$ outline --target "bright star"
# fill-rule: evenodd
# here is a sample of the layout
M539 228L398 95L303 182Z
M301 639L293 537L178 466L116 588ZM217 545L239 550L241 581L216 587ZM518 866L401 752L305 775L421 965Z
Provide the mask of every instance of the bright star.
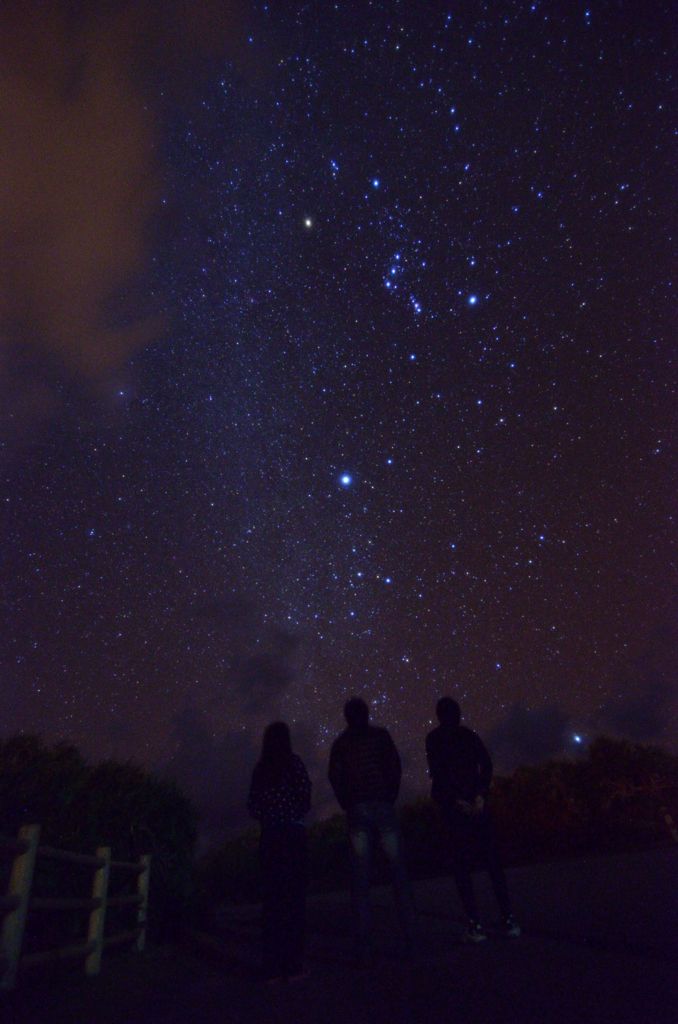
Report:
M373 185L373 187L378 188L379 186L379 180L375 178L372 183Z
M308 229L312 228L313 226L313 220L309 217L308 217L304 219L304 226Z
M473 305L477 303L477 298L475 295L471 295L468 300L469 304Z
M351 482L352 479L350 475L346 474L340 478L341 485L345 486L349 486Z
M576 743L580 743L582 742L582 738L580 735L576 734L574 734L573 738Z

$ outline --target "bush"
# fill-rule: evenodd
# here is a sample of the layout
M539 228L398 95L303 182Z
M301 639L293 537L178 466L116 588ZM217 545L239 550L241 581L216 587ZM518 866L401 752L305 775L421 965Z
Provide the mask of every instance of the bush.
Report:
M664 807L675 815L678 790L678 759L657 748L599 736L590 746L587 758L577 761L550 761L543 765L518 768L509 779L495 779L490 801L504 854L509 862L528 862L541 859L597 852L623 851L669 841L664 816Z
M41 844L91 854L100 846L110 846L114 860L135 861L143 854L152 854L149 926L151 936L161 940L176 934L193 893L192 866L197 834L196 815L189 800L172 784L161 781L137 766L109 761L94 767L87 764L75 747L64 744L46 746L38 736L19 736L0 743L0 834L13 838L22 824L39 823L41 827ZM90 870L38 859L34 890L42 895L89 895L92 878ZM77 915L61 914L46 918L35 925L43 937L50 931L70 931L67 942L83 936L83 922ZM131 891L135 881L120 877L116 894ZM6 886L8 865L4 866ZM113 873L112 884L119 877Z
M198 888L199 906L206 907L224 902L236 904L257 902L260 898L260 882L258 868L258 854L260 830L257 825L237 837L226 842L200 859L197 866Z

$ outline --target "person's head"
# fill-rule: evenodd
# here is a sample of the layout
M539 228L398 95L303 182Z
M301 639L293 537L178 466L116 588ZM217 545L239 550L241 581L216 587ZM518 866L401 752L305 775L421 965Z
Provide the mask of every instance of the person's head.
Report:
M436 713L439 721L443 726L458 727L460 723L461 715L459 704L448 695L439 699L436 708Z
M367 705L360 697L353 697L346 702L344 709L344 715L349 728L354 729L366 728L369 721L369 714Z
M270 724L264 730L262 745L261 761L265 763L277 763L289 759L292 754L290 731L286 723L278 721Z

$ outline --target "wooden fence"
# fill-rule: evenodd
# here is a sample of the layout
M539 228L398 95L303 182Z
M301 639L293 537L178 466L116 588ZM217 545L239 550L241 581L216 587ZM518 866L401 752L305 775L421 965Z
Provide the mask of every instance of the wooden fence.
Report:
M21 827L17 839L0 839L0 854L14 855L7 894L0 897L0 920L4 917L0 947L0 989L8 990L14 988L19 968L75 958L84 959L86 974L93 975L99 973L103 949L127 942L134 942L138 951L145 949L150 865L150 856L142 856L138 862L112 861L110 847L100 847L94 856L79 854L39 845L40 826L35 824ZM27 914L42 911L68 911L90 910L87 939L83 943L21 955ZM91 898L44 898L31 895L35 867L37 858L63 862L94 870ZM137 906L137 927L109 937L104 936L105 917L108 907ZM109 879L111 870L137 875L137 892L133 895L108 897Z

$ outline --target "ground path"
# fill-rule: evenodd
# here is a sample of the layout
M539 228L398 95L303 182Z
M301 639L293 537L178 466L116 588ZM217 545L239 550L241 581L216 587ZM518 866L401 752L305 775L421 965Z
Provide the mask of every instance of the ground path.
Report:
M144 955L109 958L96 980L74 975L49 982L38 974L25 977L16 993L0 1002L0 1023L7 1024L216 1024L220 1022L299 1024L434 1024L438 1022L487 1024L678 1024L678 849L646 852L511 869L509 877L517 915L526 932L520 940L506 940L496 935L477 947L462 945L461 910L449 878L416 883L423 935L416 956L409 962L398 957L396 921L388 889L373 889L379 959L372 972L358 972L350 967L350 914L345 893L309 899L309 956L312 973L308 980L270 990L256 982L257 908L223 908L218 939L203 939L196 949L157 948ZM496 913L481 875L478 888L482 906L489 922Z

